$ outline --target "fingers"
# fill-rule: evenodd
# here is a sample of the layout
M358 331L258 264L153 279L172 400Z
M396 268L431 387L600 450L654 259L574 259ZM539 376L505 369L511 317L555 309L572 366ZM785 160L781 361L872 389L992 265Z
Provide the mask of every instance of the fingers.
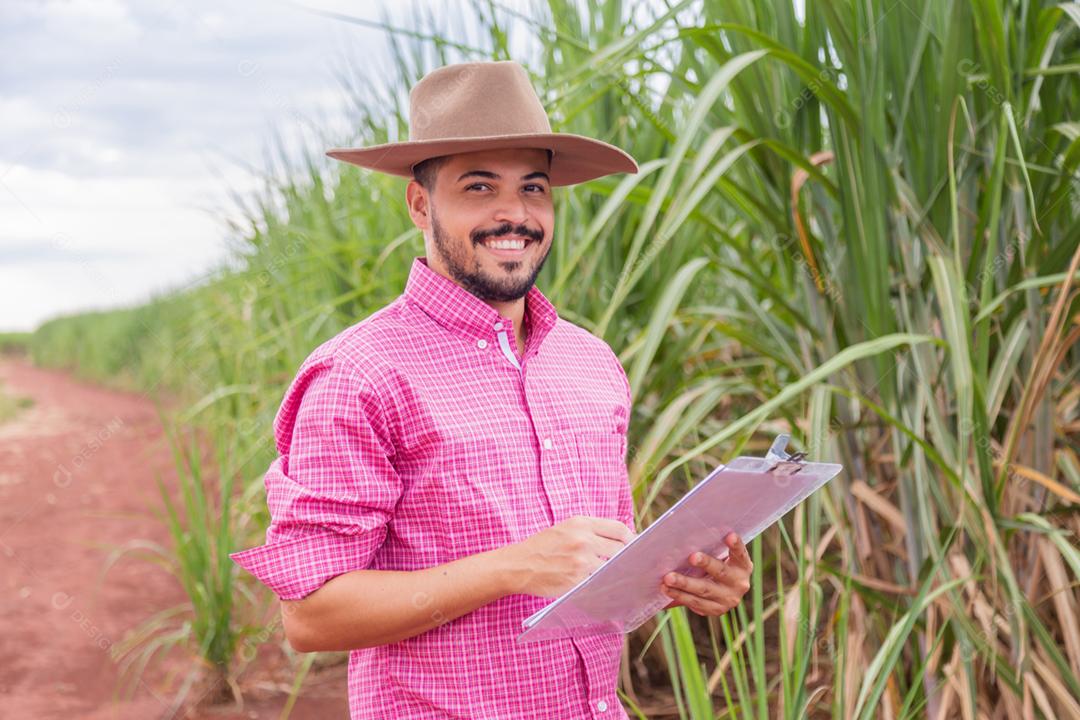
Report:
M594 549L599 556L605 558L609 558L613 556L625 546L625 543L607 538L597 536L593 545Z
M732 532L726 535L725 542L730 550L728 562L733 563L748 569L752 569L753 565L745 545L737 533Z
M723 560L704 552L695 552L690 555L690 562L692 566L701 568L706 572L706 577L713 579L709 582L725 582L729 573L728 561L730 563L730 556L727 561ZM686 576L679 574L669 573L669 575L677 575L681 578Z
M696 578L672 572L665 575L661 588L663 594L689 608L700 615L709 616L721 615L737 605L750 587L748 571L735 567L731 572L724 572L720 579L707 575L702 578ZM723 562L713 559L723 567Z
M602 518L583 516L588 521L591 528L597 535L624 543L630 542L636 536L622 521L606 518Z
M696 578L674 572L670 572L665 575L663 580L665 585L706 599L718 601L736 601L750 589L749 575L745 571L733 572L725 572L722 562L712 559L721 566L721 574Z
M753 571L753 565L744 544L735 532L726 535L725 542L729 551L724 560L705 552L690 553L689 559L691 566L703 569L706 573L701 577L694 577L676 572L669 572L663 577L662 590L665 595L679 601L699 614L708 615L722 614L739 603L750 587L750 578Z
M572 532L579 538L597 559L596 563L597 567L623 549L636 535L622 521L579 515L564 522L576 524Z
M663 591L666 596L678 601L683 605L700 615L713 616L724 614L737 604L738 600L734 598L726 600L714 600L698 595L665 585Z

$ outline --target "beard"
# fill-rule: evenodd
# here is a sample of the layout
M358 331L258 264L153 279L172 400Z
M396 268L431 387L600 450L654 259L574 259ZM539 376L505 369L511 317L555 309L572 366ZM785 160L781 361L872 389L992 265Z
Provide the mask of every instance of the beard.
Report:
M539 242L543 241L543 231L530 229L520 225L516 226L506 223L491 230L475 230L471 232L468 246L453 240L440 224L432 207L432 231L435 248L452 278L469 292L482 300L502 302L513 301L524 297L532 287L546 260L550 247L523 277L507 273L494 276L483 270L476 256L477 248L487 237L500 237L513 234ZM500 262L500 266L507 266L512 273L529 260L516 261Z

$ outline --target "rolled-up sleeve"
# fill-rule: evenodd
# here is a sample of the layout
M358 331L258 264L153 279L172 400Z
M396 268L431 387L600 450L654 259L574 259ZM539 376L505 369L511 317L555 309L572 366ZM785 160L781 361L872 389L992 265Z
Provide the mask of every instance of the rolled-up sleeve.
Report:
M266 544L229 555L236 562L284 600L302 599L339 574L367 568L386 537L387 524L402 493L402 483L392 463L394 451L385 414L372 383L347 359L329 357L306 360L287 392L273 424L279 455L263 475L271 521L266 533Z

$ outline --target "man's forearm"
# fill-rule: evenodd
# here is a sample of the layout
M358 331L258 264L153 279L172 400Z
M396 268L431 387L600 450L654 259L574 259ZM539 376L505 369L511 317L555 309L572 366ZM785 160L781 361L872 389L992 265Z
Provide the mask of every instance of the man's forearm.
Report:
M514 563L512 545L487 552L475 554L441 565L414 571L359 570L335 577L301 601L282 601L282 615L287 637L294 648L302 652L349 650L392 643L417 635L473 611L510 593L517 587L519 567Z

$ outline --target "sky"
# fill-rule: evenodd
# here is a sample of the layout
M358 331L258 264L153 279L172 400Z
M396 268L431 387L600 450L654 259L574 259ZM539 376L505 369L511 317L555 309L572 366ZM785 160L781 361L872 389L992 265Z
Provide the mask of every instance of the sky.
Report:
M0 5L0 331L31 330L48 318L77 311L134 304L164 290L193 282L225 258L230 234L226 220L239 215L231 193L250 194L260 186L275 132L295 150L305 145L327 149L349 135L345 92L337 77L344 61L359 59L374 72L390 53L383 32L310 12L310 7L379 20L381 3L371 0L295 4L277 1L183 0L5 0Z

